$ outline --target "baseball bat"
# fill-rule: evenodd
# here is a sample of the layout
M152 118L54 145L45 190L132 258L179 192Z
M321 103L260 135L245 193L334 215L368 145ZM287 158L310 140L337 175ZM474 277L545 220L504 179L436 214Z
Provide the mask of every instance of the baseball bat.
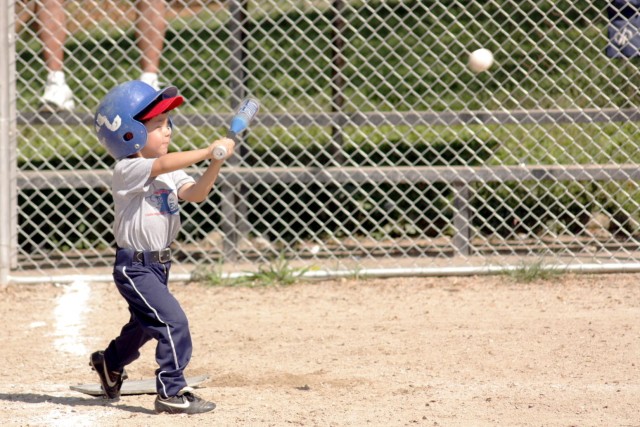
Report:
M251 97L243 101L234 115L231 120L228 132L227 133L227 137L232 139L238 144L238 134L245 130L258 112L259 108L259 102ZM227 156L227 152L226 147L220 146L214 149L213 154L214 158L219 160Z

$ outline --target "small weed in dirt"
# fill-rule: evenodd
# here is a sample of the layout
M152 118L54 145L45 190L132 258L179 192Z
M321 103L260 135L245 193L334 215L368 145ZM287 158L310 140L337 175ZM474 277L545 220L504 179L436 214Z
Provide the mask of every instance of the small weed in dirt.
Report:
M191 275L191 282L197 282L204 283L211 286L226 286L228 287L245 285L247 280L246 276L234 277L223 272L223 263L219 262L215 267L204 267L196 269Z
M191 281L204 283L211 286L245 286L249 287L270 286L282 286L291 285L297 282L310 268L292 268L282 254L267 265L260 265L257 272L250 272L234 276L223 272L222 263L219 263L216 267L199 269L192 273Z
M565 274L565 270L561 268L545 264L544 260L539 260L532 263L522 263L514 269L505 270L502 274L507 276L517 283L528 283L536 281L549 281L560 277Z
M291 267L286 259L281 255L266 266L264 265L259 266L258 272L251 275L251 280L256 286L285 285L290 285L296 283L310 268L297 269Z

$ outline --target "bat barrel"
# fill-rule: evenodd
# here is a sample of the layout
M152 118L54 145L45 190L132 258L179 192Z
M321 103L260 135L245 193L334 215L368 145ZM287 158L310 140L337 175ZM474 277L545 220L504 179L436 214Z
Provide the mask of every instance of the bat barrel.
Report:
M230 128L230 132L237 134L245 130L253 119L257 113L259 109L259 104L257 100L250 98L244 100L238 109L231 121Z
M238 144L238 134L245 130L258 112L259 108L259 102L251 97L243 101L233 117L232 118L227 135L227 137L232 139ZM227 149L223 146L214 147L213 154L213 158L219 160L224 159L227 155Z

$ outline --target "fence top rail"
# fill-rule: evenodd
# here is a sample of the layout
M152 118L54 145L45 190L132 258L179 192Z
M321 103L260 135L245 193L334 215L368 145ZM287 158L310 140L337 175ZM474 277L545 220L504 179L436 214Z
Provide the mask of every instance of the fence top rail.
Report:
M249 184L282 182L289 183L296 182L309 183L313 182L332 183L377 183L381 182L400 183L461 183L484 182L537 181L547 180L558 181L613 181L640 180L640 168L635 164L605 164L603 165L535 165L513 166L468 166L370 167L344 167L310 168L302 167L280 168L260 167L256 168L236 167L226 167L222 169L219 179L220 183L238 184L243 183ZM17 179L19 189L98 188L109 188L111 184L112 171L107 169L91 170L19 171ZM192 168L187 170L191 176L199 176L204 169Z
M586 123L621 122L640 122L640 109L636 108L621 109L520 110L498 111L482 110L427 112L362 112L348 113L344 112L328 113L284 113L280 114L260 113L255 120L255 125L271 127L352 125L357 126L404 125L428 125L435 126L440 125L519 124ZM65 125L70 126L93 125L93 113L61 112L53 113L33 112L17 112L17 125L48 125L52 126ZM198 127L205 126L226 126L233 114L175 114L172 118L176 126L187 125Z

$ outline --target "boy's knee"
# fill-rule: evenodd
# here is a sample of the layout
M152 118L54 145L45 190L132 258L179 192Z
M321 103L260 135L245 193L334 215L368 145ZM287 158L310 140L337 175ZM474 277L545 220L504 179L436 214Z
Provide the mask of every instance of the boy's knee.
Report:
M186 316L182 315L171 320L169 323L172 329L175 331L183 333L189 331L189 322Z

